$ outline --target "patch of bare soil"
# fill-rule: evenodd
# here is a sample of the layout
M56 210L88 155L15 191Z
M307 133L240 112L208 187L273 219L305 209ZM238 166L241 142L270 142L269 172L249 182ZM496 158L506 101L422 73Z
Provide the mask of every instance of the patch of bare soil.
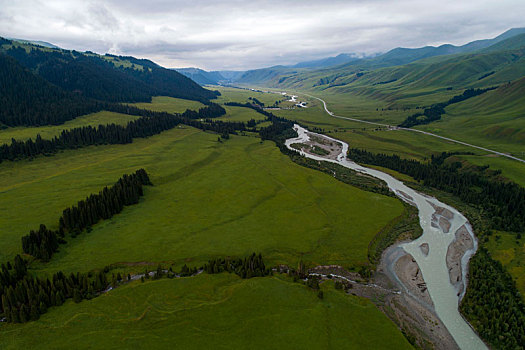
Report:
M439 219L439 225L443 232L445 233L449 233L451 225L451 223L446 218L442 217L441 217Z
M414 198L413 200L413 197L412 197L406 193L402 191L398 190L397 192L401 194L401 195L407 199L408 199L413 202Z
M402 329L410 336L414 338L418 346L423 349L433 349L454 350L459 348L450 334L438 317L434 313L423 307L416 300L404 293L400 295L392 295L387 298L383 311Z
M302 150L307 153L315 155L325 157L323 158L331 159L335 160L342 150L342 144L329 139L324 137L320 135L308 133L309 141L304 143L311 148L305 147ZM325 155L319 155L312 151L312 147L318 147L322 149L329 153Z
M461 259L467 251L473 248L474 244L468 231L464 225L456 231L454 241L449 246L447 252L446 261L449 272L450 281L455 287L459 295L464 291L464 282L462 272Z
M430 202L427 202L431 204L435 211L432 215L431 227L439 228L445 233L449 233L451 225L449 220L453 220L454 215L451 211L445 208L437 206Z
M406 254L397 260L395 267L395 272L397 276L406 288L415 296L427 304L432 307L434 306L429 294L426 284L423 278L419 267L417 263L414 259L410 254Z

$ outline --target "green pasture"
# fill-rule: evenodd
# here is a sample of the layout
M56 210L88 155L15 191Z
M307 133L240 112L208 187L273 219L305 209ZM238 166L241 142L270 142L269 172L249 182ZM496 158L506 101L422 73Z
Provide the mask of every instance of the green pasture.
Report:
M206 133L183 126L146 139L136 139L132 144L97 146L65 151L52 157L40 157L31 161L5 162L0 165L0 192L3 199L0 204L1 260L5 261L21 251L20 238L42 223L54 228L63 209L115 182L123 174L145 167L155 186L146 188L145 195L139 204L125 208L122 213L93 227L93 231L68 240L48 264L33 264L34 269L46 271L85 271L120 262L166 262L200 264L215 256L232 255L243 256L255 251L263 254L269 263L285 263L296 264L301 260L314 264L336 264L356 266L367 262L367 246L374 235L391 220L402 213L403 206L397 199L359 190L338 181L328 175L294 164L271 142L262 143L258 138L234 136L224 143L218 143L216 134Z
M0 130L0 144L11 143L12 138L13 138L19 141L31 138L34 140L39 133L43 139L50 139L60 134L62 130L66 130L86 126L94 126L111 124L113 123L121 125L125 125L130 121L137 119L140 117L124 114L105 111L94 113L82 116L60 125L52 126L30 127L16 127Z
M222 104L226 102L236 102L243 103L248 102L249 97L255 98L262 102L266 105L269 106L273 105L276 101L280 101L285 99L285 97L279 94L258 92L249 90L222 86L218 87L213 86L212 90L216 90L220 92L222 96L219 96L215 102Z
M259 113L252 109L244 107L228 106L223 106L227 113L225 115L215 119L220 120L227 122L247 122L252 119L256 120L264 120L267 118L263 114Z
M193 110L197 110L205 106L205 105L200 102L196 101L176 98L164 96L156 96L152 98L152 103L134 103L130 105L140 108L161 112L176 113L182 113L188 109Z
M0 348L5 349L69 349L74 344L75 349L103 348L108 349L219 349L303 349L307 348L326 349L412 349L410 345L393 323L368 300L345 294L334 289L333 284L328 282L322 285L324 296L322 300L317 297L317 293L303 285L276 277L256 278L243 280L234 275L227 274L213 275L202 274L195 277L129 283L95 299L76 304L71 301L60 307L52 309L37 321L19 325L7 324L0 326Z

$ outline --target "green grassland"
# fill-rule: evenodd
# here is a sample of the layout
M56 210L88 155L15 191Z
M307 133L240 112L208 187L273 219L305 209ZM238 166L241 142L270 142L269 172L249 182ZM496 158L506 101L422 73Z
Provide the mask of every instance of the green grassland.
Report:
M74 344L76 349L99 348L109 349L176 348L180 349L243 348L303 349L308 348L361 349L365 348L384 349L411 349L410 345L389 319L385 316L368 300L348 295L334 289L333 283L323 283L324 297L321 301L315 292L302 285L275 277L243 280L234 275L225 274L213 275L202 274L195 277L130 283L95 299L76 304L71 301L60 307L51 310L38 321L20 325L4 325L0 327L0 348L5 349L65 349Z
M197 101L183 99L164 96L156 96L152 98L152 103L137 103L129 104L136 107L155 111L173 113L182 113L188 109L193 110L197 110L205 105Z
M60 134L62 130L72 129L76 127L105 125L114 123L121 125L125 125L130 121L137 119L140 117L124 114L105 111L94 113L82 116L60 125L53 126L31 127L16 127L0 130L0 144L11 143L11 139L24 140L31 138L34 140L39 133L43 139L50 139Z
M252 119L256 120L256 121L260 120L264 120L267 118L261 114L250 108L243 107L229 106L223 106L226 111L225 115L216 119L229 122L247 122Z
M219 86L221 87L214 86L210 89L219 91L222 95L217 98L217 103L234 102L244 103L247 102L249 97L255 98L263 103L267 106L273 105L276 101L280 101L286 98L278 94L272 94L254 91L236 88Z
M298 108L291 110L276 110L271 113L298 122L311 128L322 129L331 136L347 142L351 147L362 148L372 152L397 154L404 158L423 160L428 159L433 154L444 152L473 152L473 156L461 156L467 161L476 165L488 165L493 169L501 169L504 176L521 184L525 182L523 175L525 171L525 165L515 161L495 156L489 153L426 135L403 130L389 131L384 128L362 123L331 117L324 110L322 103L301 93L292 92L299 95L299 99L308 103L309 108ZM403 111L399 110L392 110L376 111L376 103L364 97L356 97L351 95L319 94L319 96L326 100L330 110L334 110L333 106L338 106L342 112L337 115L385 123L384 117L387 121L396 122L418 110ZM223 99L237 101L241 100L247 90L229 88L221 90ZM457 104L458 106L469 101L467 101ZM458 139L464 140L460 135ZM451 108L456 105L446 107Z
M465 140L474 144L480 145L503 152L506 152L525 159L525 100L522 95L525 90L525 78L510 84L506 84L497 89L445 108L447 113L438 121L418 128L453 138Z
M499 231L495 231L489 240L488 244L486 245L490 252L493 258L501 262L512 276L516 282L518 289L522 295L525 295L525 237L518 239L516 233L508 233Z
M34 266L45 271L84 271L119 262L162 261L202 263L213 256L233 255L242 256L255 251L263 253L270 263L297 263L302 260L316 264L334 263L354 266L367 263L367 244L376 233L403 210L402 204L396 199L362 191L337 181L330 176L294 164L271 142L261 143L259 138L237 136L220 144L215 134L201 132L191 128L178 128L147 139L139 139L128 145L109 145L65 151L53 157L41 157L31 161L5 162L0 167L0 191L2 195L0 225L3 239L0 244L1 260L5 261L20 251L20 237L43 223L54 228L62 210L117 180L121 175L143 167L148 171L155 186L146 189L144 199L137 205L126 208L122 213L93 227L93 232L83 234L61 247L50 263Z

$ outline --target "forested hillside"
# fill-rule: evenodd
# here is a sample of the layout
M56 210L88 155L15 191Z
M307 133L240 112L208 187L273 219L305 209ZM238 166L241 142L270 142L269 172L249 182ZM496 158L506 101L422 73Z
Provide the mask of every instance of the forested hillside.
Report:
M0 123L6 126L59 124L85 114L99 110L98 104L74 93L68 92L52 84L21 66L15 59L0 53L0 106Z
M2 51L6 54L14 58L21 64L50 82L59 86L66 90L78 93L84 96L104 101L121 102L149 102L154 95L161 95L198 100L204 102L216 96L214 92L204 89L190 79L172 70L163 68L148 60L139 60L132 57L102 56L91 53L82 53L74 51L44 49L36 46L26 45L19 45L14 42L10 45L4 43Z
M216 97L218 93L203 88L193 81L175 71L163 68L150 61L131 57L101 56L88 52L84 53L47 48L0 39L0 99L2 106L0 113L0 125L9 126L24 126L57 125L82 115L102 110L108 103L131 102L150 102L152 97L160 95L195 100L205 103Z

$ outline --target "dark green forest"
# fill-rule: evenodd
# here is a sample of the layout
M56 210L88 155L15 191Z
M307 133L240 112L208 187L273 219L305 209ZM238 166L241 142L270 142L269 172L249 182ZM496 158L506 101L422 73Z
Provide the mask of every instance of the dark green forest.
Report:
M188 110L181 114L171 114L163 112L153 112L132 107L116 105L109 106L107 109L143 116L137 120L131 121L125 126L114 124L81 127L62 131L60 135L50 140L42 139L38 134L35 140L19 141L13 139L11 143L0 146L0 162L7 160L13 161L43 155L52 154L65 149L74 149L93 145L116 144L124 144L131 143L134 138L145 138L173 128L181 123L204 130L209 130L225 134L234 133L238 130L242 131L247 129L244 123L228 123L212 120L226 113L224 109L219 105L212 103L196 111Z
M487 250L482 247L470 261L470 273L469 286L460 307L462 312L483 338L489 341L495 349L521 349L525 347L525 306L512 278L499 262L491 258Z
M353 148L348 151L348 157L356 162L385 167L413 177L416 181L422 181L423 185L441 190L457 196L465 202L477 207L481 207L491 219L492 228L508 231L519 232L525 231L525 189L513 182L499 180L496 178L487 176L482 173L461 169L461 163L457 162L448 164L442 160L450 156L450 153L443 153L438 156L432 156L430 163L424 163L414 160L402 159L396 155L376 154Z

